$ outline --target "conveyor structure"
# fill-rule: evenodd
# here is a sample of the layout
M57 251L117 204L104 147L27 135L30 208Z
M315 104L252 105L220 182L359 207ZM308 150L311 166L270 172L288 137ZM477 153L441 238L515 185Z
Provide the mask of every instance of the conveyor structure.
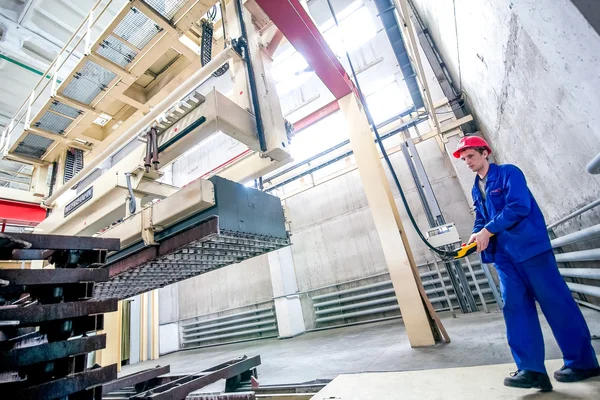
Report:
M107 263L110 273L110 280L97 286L95 298L125 298L170 284L290 245L282 204L278 198L217 176L208 180L199 179L173 195L142 210L102 233L102 237L113 237L121 239L122 250L109 255Z

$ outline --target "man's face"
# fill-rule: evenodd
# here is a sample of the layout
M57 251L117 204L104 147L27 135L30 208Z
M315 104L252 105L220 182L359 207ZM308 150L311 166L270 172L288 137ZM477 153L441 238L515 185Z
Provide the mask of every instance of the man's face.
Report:
M488 152L484 150L481 154L474 149L470 148L462 151L461 154L461 158L470 169L474 172L478 172L488 163L487 159L488 155Z

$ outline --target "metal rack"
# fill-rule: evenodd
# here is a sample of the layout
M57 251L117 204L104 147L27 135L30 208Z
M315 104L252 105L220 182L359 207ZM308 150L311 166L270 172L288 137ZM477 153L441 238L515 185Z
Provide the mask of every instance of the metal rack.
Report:
M117 310L117 299L96 300L92 299L96 283L108 281L108 270L100 268L106 260L107 251L118 250L119 239L82 238L52 235L18 234L0 234L0 260L48 260L56 269L0 269L0 391L9 398L29 399L51 399L75 396L79 399L99 399L101 395L101 384L117 377L117 364L101 367L96 365L88 369L88 354L106 347L106 334L96 335L95 331L102 330L104 321L103 314Z

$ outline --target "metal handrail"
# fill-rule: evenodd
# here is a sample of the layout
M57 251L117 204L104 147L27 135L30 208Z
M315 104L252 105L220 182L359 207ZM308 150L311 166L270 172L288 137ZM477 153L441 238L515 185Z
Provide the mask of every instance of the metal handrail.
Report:
M549 231L557 226L562 224L578 216L584 212L594 208L600 205L600 199L598 199L579 209L551 224L547 226L547 230Z
M58 70L63 67L84 38L91 36L91 27L94 26L111 4L113 0L108 0L102 11L94 20L90 25L88 22L87 33L83 34L67 55L59 66L55 68L51 79L46 78L61 58L67 48L78 35L85 24L93 15L96 10L104 0L97 0L90 11L85 17L66 43L43 74L33 89L31 94L23 102L12 118L8 128L3 131L0 151L8 150L10 141L10 137L13 131L22 120L24 116L28 114L32 105L35 104L50 83L55 81ZM47 82L35 97L36 91L45 80ZM26 112L19 116L22 111ZM29 107L25 107L29 102ZM6 151L5 152L1 155L5 155Z

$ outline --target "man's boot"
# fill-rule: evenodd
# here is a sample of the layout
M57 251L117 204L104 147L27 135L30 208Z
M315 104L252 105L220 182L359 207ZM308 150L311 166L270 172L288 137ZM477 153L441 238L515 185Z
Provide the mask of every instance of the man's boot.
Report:
M552 391L552 385L549 378L547 374L537 372L522 370L518 370L518 371L511 373L509 377L505 378L504 383L505 386L519 388L523 388L527 389L532 388L538 388L543 392L547 392Z
M593 377L600 376L600 367L589 369L581 370L583 369L575 369L564 366L559 370L554 372L554 377L557 381L562 382L575 382L582 381L589 378Z

